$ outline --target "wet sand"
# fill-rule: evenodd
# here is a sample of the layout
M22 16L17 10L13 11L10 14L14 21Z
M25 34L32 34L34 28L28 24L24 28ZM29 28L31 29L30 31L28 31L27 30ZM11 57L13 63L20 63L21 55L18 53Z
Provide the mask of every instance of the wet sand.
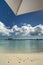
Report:
M20 53L22 54L19 53L18 54L16 53L0 53L0 65L43 65L43 53L30 53L26 54L28 53L25 54Z

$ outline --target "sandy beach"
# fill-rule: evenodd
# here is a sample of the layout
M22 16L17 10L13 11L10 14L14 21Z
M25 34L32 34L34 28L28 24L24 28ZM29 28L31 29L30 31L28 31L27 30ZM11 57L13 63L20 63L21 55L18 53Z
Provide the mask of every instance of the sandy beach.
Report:
M0 65L43 65L43 53L30 53L26 54L28 53L25 54L20 53L22 54L19 53L18 54L16 53L0 53Z

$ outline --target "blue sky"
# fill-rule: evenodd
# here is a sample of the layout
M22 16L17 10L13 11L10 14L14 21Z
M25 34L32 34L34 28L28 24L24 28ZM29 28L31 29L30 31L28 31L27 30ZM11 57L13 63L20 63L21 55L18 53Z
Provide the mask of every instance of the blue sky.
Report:
M15 25L17 25L19 27L23 26L25 24L30 24L30 25L35 27L36 26L40 24L43 25L43 10L41 11L34 12L21 15L17 16L15 16L15 15L9 7L4 0L0 0L0 20L5 26L10 27L10 29Z

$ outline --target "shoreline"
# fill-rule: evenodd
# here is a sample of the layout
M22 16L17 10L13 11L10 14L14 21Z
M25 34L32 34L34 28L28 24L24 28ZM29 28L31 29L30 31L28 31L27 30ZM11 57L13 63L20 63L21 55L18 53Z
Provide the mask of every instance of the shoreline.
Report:
M32 39L19 39L15 38L17 39L7 38L9 39L4 39L7 40L43 40L43 39L38 38L40 39L37 38L35 39L34 38Z

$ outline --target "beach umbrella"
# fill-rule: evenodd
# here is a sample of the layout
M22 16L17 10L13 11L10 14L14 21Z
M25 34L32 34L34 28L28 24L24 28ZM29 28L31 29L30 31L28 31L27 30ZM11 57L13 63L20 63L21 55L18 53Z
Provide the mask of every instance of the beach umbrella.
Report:
M36 11L43 10L43 0L5 0L6 4L7 3L14 13L14 14L19 15L26 13L28 13Z

